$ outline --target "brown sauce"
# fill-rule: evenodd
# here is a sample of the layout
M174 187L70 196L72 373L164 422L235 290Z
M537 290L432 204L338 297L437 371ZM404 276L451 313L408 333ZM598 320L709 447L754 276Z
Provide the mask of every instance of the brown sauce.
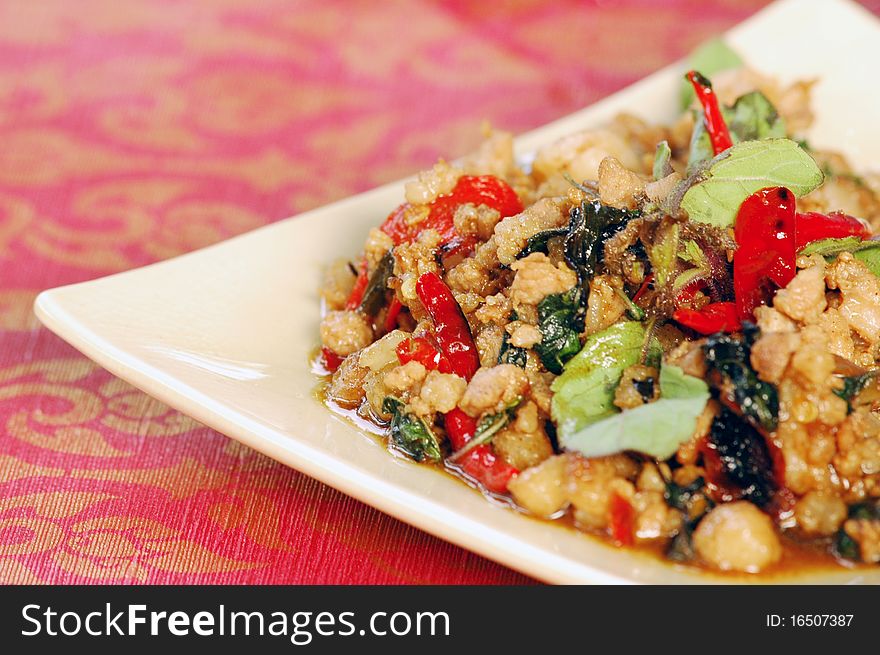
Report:
M669 564L693 570L704 571L731 579L768 581L769 578L788 576L799 573L868 568L874 568L867 564L836 558L832 553L830 539L800 539L792 533L780 531L780 538L783 548L783 555L780 561L756 574L718 571L697 560L686 562L673 562L665 554L666 544L643 543L628 548ZM427 462L419 464L450 476L480 493L490 502L516 512L531 520L572 530L599 540L610 547L619 548L606 532L581 529L576 526L570 512L566 512L558 518L549 519L533 516L517 505L509 495L496 494L488 491L475 481L461 472L457 467L444 461L438 464ZM311 369L321 381L315 389L315 398L332 412L341 417L374 439L379 440L392 456L408 458L386 440L386 427L366 417L356 409L348 409L339 405L327 396L327 389L331 374L320 364L318 352L311 360Z

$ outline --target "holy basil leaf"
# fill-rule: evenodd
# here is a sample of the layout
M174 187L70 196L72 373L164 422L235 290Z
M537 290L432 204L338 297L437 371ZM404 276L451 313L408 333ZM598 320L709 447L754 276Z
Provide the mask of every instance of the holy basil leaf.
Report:
M718 72L738 68L743 64L741 57L724 42L719 38L714 38L698 46L691 54L688 59L688 69L699 70L704 76L711 76ZM692 87L688 82L684 82L681 91L681 106L683 110L689 107L694 98L694 92Z
M705 382L695 377L684 374L680 368L665 364L660 371L660 400L614 414L570 434L560 433L560 445L565 449L579 452L588 457L599 457L629 450L639 452L663 460L673 455L681 444L687 441L693 436L698 418L703 411L710 396L708 387Z
M459 460L466 454L479 446L490 442L494 436L510 423L515 418L517 407L522 403L522 397L519 396L499 413L484 416L480 421L477 426L473 436L464 446L449 457L448 461L455 461Z
M551 408L552 417L556 423L559 437L569 436L586 426L615 412L613 398L623 370L639 361L645 336L644 327L638 322L626 322L615 324L603 331L590 336L579 353L566 364L564 372L553 383L551 388L554 393ZM653 340L651 349L653 357L659 354L659 345Z
M386 397L383 402L383 412L392 415L390 427L390 437L393 444L416 461L420 462L426 459L437 461L441 459L440 447L436 437L424 420L412 414L404 413L404 402L392 397Z
M855 236L842 238L830 238L810 243L798 253L804 255L820 254L830 261L837 257L841 252L850 252L857 259L863 262L874 275L880 276L880 241L864 241Z
M725 110L725 118L728 128L740 141L757 140L772 138L784 138L786 134L786 128L784 120L773 105L765 95L759 91L754 91L738 97L733 106Z
M535 351L548 371L558 374L562 372L564 364L580 350L578 319L581 308L579 287L575 287L566 293L549 295L542 300L537 307L539 320L538 327L542 334L542 341L534 346Z
M652 174L655 180L660 180L673 172L670 162L672 156L672 152L668 142L664 140L657 145L655 152Z
M388 290L387 283L393 272L394 259L390 249L383 257L370 278L366 287L364 293L359 309L369 316L375 316L381 308L385 300Z
M528 239L526 245L516 256L517 259L521 259L535 252L542 252L547 254L550 240L558 238L564 238L568 231L568 227L564 228L556 228L537 233Z
M725 228L733 224L741 204L751 194L765 187L778 186L786 187L799 197L818 187L824 179L822 172L810 156L793 141L779 138L756 141L743 141L715 157L706 171L701 174L702 178L688 189L681 201L681 207L687 211L690 219Z
M756 335L756 328L750 330L745 330L742 337L735 337L731 335L718 335L709 337L703 347L706 362L710 371L717 370L732 386L733 398L742 413L744 418L757 427L772 431L777 427L779 404L777 389L772 385L759 379L750 362L751 345Z
M770 101L760 91L754 91L739 97L731 107L722 107L722 114L734 144L745 141L773 138L781 138L786 136L786 127L784 121ZM714 154L708 133L702 120L697 119L691 139L687 173L690 174L697 170L703 162L710 160Z
M769 503L776 488L773 466L766 439L751 425L727 408L723 408L713 420L708 438L717 456L721 471L729 484L739 489L742 497L762 507Z
M604 244L610 238L625 227L629 220L638 216L638 212L630 212L601 204L597 199L589 202L585 201L571 209L567 236L565 238L565 257L567 262L577 274L581 284L585 284L595 273L597 265L602 261Z
M526 368L527 358L527 349L513 346L509 342L509 336L505 332L497 361L498 364L513 364L522 368Z

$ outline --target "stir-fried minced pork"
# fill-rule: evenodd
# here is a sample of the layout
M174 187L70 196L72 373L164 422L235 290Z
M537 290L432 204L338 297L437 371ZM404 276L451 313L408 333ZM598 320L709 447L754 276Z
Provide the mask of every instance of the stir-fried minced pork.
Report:
M880 226L880 176L853 171L839 153L810 151L803 140L813 116L808 102L813 80L784 85L744 68L718 75L715 86L693 70L687 76L695 95L691 106L670 126L652 125L630 113L538 148L530 165L515 158L511 134L486 129L487 141L474 153L451 164L442 160L404 186L401 205L367 235L361 254L328 266L322 291L321 363L330 375L324 392L330 405L354 412L385 430L394 448L414 460L433 462L528 513L551 521L567 516L576 527L622 546L643 546L681 563L747 574L786 567L803 553L825 553L830 561L880 563L880 241L872 241L869 226ZM739 183L713 187L716 166Z

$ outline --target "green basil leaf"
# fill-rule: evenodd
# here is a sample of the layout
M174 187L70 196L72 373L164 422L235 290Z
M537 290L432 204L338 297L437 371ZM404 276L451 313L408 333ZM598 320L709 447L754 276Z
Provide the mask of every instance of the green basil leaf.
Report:
M718 72L738 68L744 63L741 57L720 38L714 38L699 45L691 54L688 59L688 68L699 71L705 76L709 77ZM694 98L694 92L692 86L686 81L682 84L681 97L681 106L683 110L689 107Z
M715 157L707 170L702 174L703 178L688 189L681 202L681 207L687 211L690 219L721 227L733 225L740 206L749 195L765 187L779 186L786 187L799 197L818 187L824 179L822 172L810 156L793 141L787 139L776 138L757 141L743 141Z
M729 129L740 141L757 140L772 138L784 138L786 134L786 128L784 120L773 105L765 95L758 90L739 96L732 107L726 109L724 113L725 120Z
M360 311L364 312L367 316L374 317L384 304L388 290L387 284L389 279L393 274L394 258L390 249L382 258L369 280L359 307Z
M554 393L551 406L552 416L557 425L557 432L560 437L574 434L582 428L615 412L617 408L613 404L614 393L624 369L639 362L645 335L644 327L638 322L624 322L615 324L603 331L590 336L579 353L566 364L564 372L552 384L551 388ZM661 350L655 340L652 344L652 355L657 356Z
M672 168L670 162L672 156L672 152L668 142L664 140L657 145L655 152L653 167L653 179L659 180L672 173Z
M503 337L502 343L497 361L498 364L513 364L524 369L527 363L527 349L510 345L509 340L509 336L506 332Z
M804 255L820 254L830 261L842 252L850 252L857 259L863 262L874 275L880 276L880 241L867 240L863 241L856 236L841 238L830 238L810 243L801 250L799 254Z
M383 411L392 415L390 430L390 438L393 444L417 462L427 459L438 461L442 458L439 443L434 433L423 419L413 414L404 413L404 402L392 397L386 397L383 402Z
M542 334L542 341L533 347L547 370L556 374L562 373L564 364L580 350L578 319L580 308L580 291L578 286L563 294L553 294L544 298L537 307L539 320L538 327Z
M599 457L629 450L640 452L661 460L666 459L673 455L680 445L692 437L696 428L697 419L703 411L710 396L707 384L698 378L684 374L680 368L666 364L660 371L660 400L608 416L603 420L592 423L572 434L560 434L559 441L561 446L567 450L579 452L588 457Z

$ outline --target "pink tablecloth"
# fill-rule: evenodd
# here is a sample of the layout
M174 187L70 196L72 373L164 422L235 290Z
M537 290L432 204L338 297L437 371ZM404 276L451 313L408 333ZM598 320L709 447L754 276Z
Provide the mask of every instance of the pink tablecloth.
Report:
M29 308L39 290L127 269L182 253L410 173L441 156L458 156L478 143L480 119L520 132L580 108L682 55L703 39L739 21L765 4L764 0L551 2L371 2L311 1L8 0L0 4L0 582L293 583L518 583L525 577L415 530L211 431L113 378L38 325Z

